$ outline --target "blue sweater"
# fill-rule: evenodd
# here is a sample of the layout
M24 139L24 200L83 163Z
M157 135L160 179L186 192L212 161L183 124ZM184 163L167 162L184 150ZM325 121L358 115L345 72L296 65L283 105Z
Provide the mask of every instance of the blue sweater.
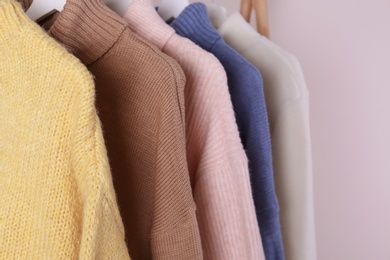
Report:
M219 60L223 66L228 76L228 84L239 130L241 139L249 161L250 174L253 196L265 254L267 260L284 259L284 255L279 218L279 209L275 191L273 175L272 156L269 128L261 75L255 67L234 50L227 45L219 34L213 27L208 17L207 10L204 4L200 3L195 3L188 6L171 24L178 34L191 40L205 50L215 55Z

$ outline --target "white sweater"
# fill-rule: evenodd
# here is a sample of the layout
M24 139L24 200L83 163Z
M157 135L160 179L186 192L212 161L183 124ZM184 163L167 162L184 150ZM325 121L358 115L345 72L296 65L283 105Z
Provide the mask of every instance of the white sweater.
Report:
M259 69L263 77L265 94L269 118L273 153L275 181L276 189L280 207L280 217L286 260L316 260L316 249L313 202L312 169L311 144L309 121L309 96L304 77L299 63L296 58L256 32L244 19L240 14L235 13L220 26L219 31L225 41Z

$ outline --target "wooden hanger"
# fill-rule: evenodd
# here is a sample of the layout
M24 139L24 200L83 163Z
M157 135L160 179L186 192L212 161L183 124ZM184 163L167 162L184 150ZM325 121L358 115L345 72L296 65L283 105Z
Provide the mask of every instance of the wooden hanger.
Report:
M252 4L251 0L241 0L240 12L241 14L248 23L250 20L252 5Z
M256 19L257 31L262 35L268 38L269 38L270 33L269 32L268 11L267 4L267 0L241 0L241 4L240 11L241 14L247 22L251 22L250 21L252 6L255 11L256 15Z
M45 18L48 14L51 15L53 10L62 11L65 4L67 0L18 0L21 4L27 14L31 19L36 21L41 19L42 17ZM133 0L102 0L108 7L121 16L123 16L127 9L131 4ZM187 0L182 0L185 1Z

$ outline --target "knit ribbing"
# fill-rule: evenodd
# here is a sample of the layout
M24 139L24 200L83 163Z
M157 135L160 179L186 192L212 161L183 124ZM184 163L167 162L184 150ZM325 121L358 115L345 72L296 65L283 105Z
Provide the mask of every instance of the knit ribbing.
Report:
M97 107L103 124L104 134L120 208L125 227L127 242L131 257L135 259L176 259L176 255L183 259L202 259L202 251L188 171L185 149L185 129L184 92L185 76L178 64L155 47L139 37L127 28L122 29L126 22L118 17L100 0L88 0L82 1L70 0L51 30L52 35L84 61L95 77L97 97ZM76 39L83 39L82 43Z
M62 12L54 24L50 29L49 33L54 35L54 37L64 44L66 48L81 60L84 64L88 65L95 61L108 51L115 43L126 27L126 23L112 11L107 8L102 1L90 1L68 0L64 8L67 12Z
M220 33L228 44L238 51L258 68L262 71L264 82L264 90L267 101L267 107L270 125L274 164L275 185L280 205L280 218L286 259L297 260L311 260L316 259L316 246L313 201L313 176L311 160L308 91L300 64L296 58L260 34L248 24L240 14L236 12L219 28Z
M248 170L248 163L240 140L227 84L226 73L217 59L211 54L205 51L187 39L179 36L159 17L150 0L134 0L124 17L132 30L157 45L167 54L176 59L183 69L187 78L185 89L187 157L197 211L197 217L200 227L204 258L209 259L224 260L237 259L254 260L264 259L251 191Z
M151 4L149 0L143 0L139 1L133 1L132 3L126 12L124 18L127 22L132 21L140 21L138 22L132 22L129 26L132 30L139 34L147 40L151 42L157 46L161 50L163 50L165 46L170 39L175 33L174 29L164 23L165 26L161 26L161 19L159 19L158 13L154 10L150 11ZM153 10L155 8L152 6Z
M211 49L215 42L219 39L221 39L221 37L214 29L208 17L207 10L205 11L206 6L202 3L195 3L188 6L191 8L186 8L171 24L171 25L179 35L191 35L191 40L198 45L202 45L202 48L207 50ZM193 19L194 16L198 19Z
M263 90L261 75L257 69L238 53L227 45L213 27L208 17L206 6L201 3L195 3L187 7L172 24L173 28L182 36L187 37L195 42L204 49L210 52L216 56L224 67L228 77L228 84L230 92L242 143L249 161L250 175L254 202L256 207L257 218L259 225L266 259L284 259L282 240L279 221L279 209L275 191L273 173L272 154L267 112Z
M130 259L124 239L124 230L117 205L99 120L94 105L95 98L93 81L91 76L83 65L27 18L18 4L11 0L0 0L0 24L1 32L0 49L0 83L1 87L0 104L0 183L0 259L125 259Z

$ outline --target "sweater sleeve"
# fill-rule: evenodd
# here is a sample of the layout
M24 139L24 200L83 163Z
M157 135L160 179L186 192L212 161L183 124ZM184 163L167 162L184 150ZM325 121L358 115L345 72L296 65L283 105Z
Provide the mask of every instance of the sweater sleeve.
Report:
M309 110L308 97L303 97L289 103L279 114L274 126L272 134L273 146L273 157L278 159L274 165L275 169L275 179L277 192L280 205L280 217L282 225L283 240L285 248L286 259L298 259L307 260L316 259L316 250L314 220L312 176L311 147L309 120Z
M250 187L249 178L245 178L243 175L249 176L247 164L246 160L235 160L235 165L227 164L217 169L209 169L209 171L196 181L195 198L198 208L197 214L200 229L202 233L202 242L204 250L205 259L264 259L263 251L259 235L259 231L256 219Z
M172 60L167 60L167 69L170 69L165 76L167 84L160 90L159 99L165 102L160 102L159 115L156 123L157 127L156 176L155 189L153 226L151 236L152 258L158 260L169 260L173 259L190 260L202 259L203 257L198 223L196 217L196 208L192 193L186 155L185 122L184 89L186 79L184 74L180 67Z
M194 183L194 195L197 207L197 215L202 238L205 259L264 259L264 254L259 229L257 222L250 183L248 160L240 140L230 95L228 89L226 75L220 63L214 63L210 70L214 72L214 86L210 87L211 96L215 98L210 101L207 97L202 109L191 115L203 118L205 124L197 127L194 132L198 138L193 138L191 144L194 149L191 154L199 157Z
M72 161L73 169L78 187L81 207L80 226L81 224L81 240L79 244L79 259L130 259L126 245L124 235L124 229L117 204L113 184L99 118L97 116L94 104L94 98L93 83L88 79L84 79L89 85L82 84L80 87L82 93L76 102L73 117L76 122L74 131Z

